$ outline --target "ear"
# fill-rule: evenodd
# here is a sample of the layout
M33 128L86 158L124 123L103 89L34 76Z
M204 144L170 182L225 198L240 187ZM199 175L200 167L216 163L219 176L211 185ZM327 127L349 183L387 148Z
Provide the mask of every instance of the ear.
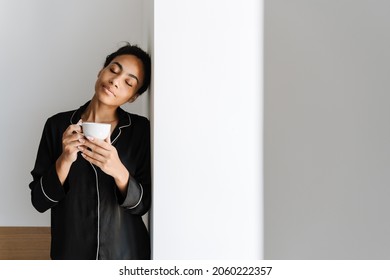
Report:
M137 93L133 95L128 101L130 103L134 102L138 97L140 95Z
M98 72L97 77L99 77L103 69L102 69Z

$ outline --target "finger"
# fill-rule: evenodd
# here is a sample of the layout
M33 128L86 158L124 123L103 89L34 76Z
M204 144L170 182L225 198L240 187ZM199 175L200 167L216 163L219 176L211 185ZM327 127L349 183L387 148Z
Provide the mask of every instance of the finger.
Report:
M82 121L81 119L75 124L73 124L68 127L72 128L73 130L80 131L81 133L82 127Z
M85 149L86 150L83 150L81 154L86 160L95 165L99 167L103 166L102 165L102 161L103 157L100 156L93 152L89 151Z
M82 151L91 158L92 158L100 162L104 162L106 161L106 157L98 152L94 150L90 150L86 149Z
M105 150L110 151L112 149L112 145L104 140L99 139L90 137L86 137L88 141L86 141L92 145L95 145L96 147L100 147L104 149Z
M80 151L79 147L70 145L66 146L64 149L64 153L70 155L70 154L74 154L80 152Z
M103 157L108 157L110 152L103 148L102 148L95 144L88 141L85 141L82 146L83 149L88 150L94 152L94 153L102 156Z
M67 131L68 130L72 132L80 132L81 134L82 130L82 126L81 128L82 123L82 119L80 119L76 124L72 124L68 127Z
M71 134L64 137L63 142L64 144L68 144L74 142L82 143L82 144L86 142L82 134L78 133L73 133L75 134Z
M79 146L83 145L86 141L83 137L77 133L77 134L66 136L62 139L62 146L64 151L67 151L72 153L74 149L81 151L79 148Z
M67 135L69 135L77 133L82 133L82 130L80 125L71 125L65 130L64 134Z
M84 151L84 149L80 143L76 142L73 142L68 144L63 147L63 151L67 152L68 153L80 152Z

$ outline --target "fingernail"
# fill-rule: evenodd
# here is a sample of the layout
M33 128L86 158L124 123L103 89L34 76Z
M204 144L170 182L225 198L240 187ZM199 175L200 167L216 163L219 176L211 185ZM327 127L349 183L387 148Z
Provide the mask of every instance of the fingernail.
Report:
M91 141L95 140L94 139L94 138L90 136L86 136L87 139Z
M77 122L77 126L78 125L82 124L82 119L81 119Z

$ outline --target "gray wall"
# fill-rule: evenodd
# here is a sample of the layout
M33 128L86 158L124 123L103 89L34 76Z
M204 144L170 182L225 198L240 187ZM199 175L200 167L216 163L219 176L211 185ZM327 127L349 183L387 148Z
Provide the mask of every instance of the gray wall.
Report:
M354 0L265 0L265 193L265 259L390 259L390 201L390 131L389 127L390 81L389 77L390 53L390 32L390 1Z
M118 48L123 40L135 43L148 50L150 45L152 13L149 11L152 1L138 0L114 0L106 1L84 0L59 1L45 0L18 0L14 1L0 0L0 52L1 106L0 115L2 122L2 130L0 140L1 153L0 162L0 226L30 226L49 225L49 213L39 214L31 205L28 185L32 178L30 172L33 167L38 146L45 120L54 113L77 108L92 97L97 74L103 64L105 56ZM125 106L126 109L142 115L149 116L147 93L131 106Z

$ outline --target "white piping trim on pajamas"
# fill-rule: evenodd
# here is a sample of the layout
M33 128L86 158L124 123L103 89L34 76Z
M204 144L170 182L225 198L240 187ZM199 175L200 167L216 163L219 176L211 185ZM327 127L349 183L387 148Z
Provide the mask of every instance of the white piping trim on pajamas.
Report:
M98 180L98 175L96 170L94 166L90 163L95 173L96 182L97 198L97 245L96 256L96 260L98 260L100 245L100 198ZM73 122L72 121L74 116L79 109L78 109L74 111L70 119L70 123L73 124Z
M46 198L52 202L57 203L58 201L52 199L46 194L44 190L42 181L42 177L41 176L40 181L41 189Z
M92 163L91 165L94 170L96 179L96 186L98 199L97 209L98 215L98 219L97 240L97 244L96 259L98 259L100 246L100 197L99 192L98 177L97 172ZM131 119L129 114L127 112L128 120L129 118L129 123L130 124L119 127L119 132L117 136L112 142L111 144L113 144L118 138L121 134L121 130L122 128L127 127L131 125ZM134 206L127 209L131 209L134 208L140 204L143 194L143 189L141 184L140 183L141 191L141 197L137 204ZM72 120L78 109L71 115L70 122L73 125ZM54 202L57 202L52 200L51 200L48 196L47 198ZM43 192L43 187L42 190Z
M97 247L96 256L96 260L98 260L99 251L100 247L100 199L99 190L98 179L98 175L96 170L94 166L90 163L95 173L96 182L97 196L97 233Z
M79 109L78 109L74 111L70 119L70 124L73 125L73 122L72 121L74 116Z
M140 204L143 197L143 188L141 184L139 183L138 183L140 187L141 191L140 199L139 200L134 206L128 207L126 208L129 209L133 209L135 208Z
M121 134L121 129L127 127L131 125L131 119L129 114L127 114L129 120L129 124L127 125L126 125L119 127L119 132L115 139L110 143L113 144L118 138Z

